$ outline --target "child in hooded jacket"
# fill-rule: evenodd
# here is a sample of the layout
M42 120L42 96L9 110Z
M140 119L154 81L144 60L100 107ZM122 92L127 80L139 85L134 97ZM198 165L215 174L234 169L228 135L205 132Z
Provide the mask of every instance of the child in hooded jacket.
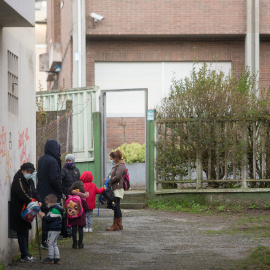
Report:
M82 206L83 210L83 212L81 216L76 218L69 218L68 216L68 225L72 225L72 233L73 243L72 248L82 248L84 247L83 242L83 229L86 223L85 220L86 213L89 209L87 204L86 199L89 195L89 193L85 191L83 183L80 181L75 181L70 188L70 192L72 195L79 196L81 199ZM79 233L79 240L77 244L77 241L77 230Z
M89 193L89 195L86 199L88 206L89 209L86 214L86 224L83 231L86 232L93 232L92 222L93 210L94 208L95 210L95 198L96 194L101 194L106 189L103 187L98 189L96 185L93 182L92 184L93 178L93 176L91 172L89 171L84 171L80 178L83 183L85 191Z

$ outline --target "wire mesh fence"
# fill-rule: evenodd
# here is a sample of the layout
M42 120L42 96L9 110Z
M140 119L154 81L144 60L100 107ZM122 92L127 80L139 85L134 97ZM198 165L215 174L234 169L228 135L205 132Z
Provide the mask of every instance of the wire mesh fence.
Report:
M72 152L73 147L72 140L72 118L73 114L72 107L72 101L68 100L65 110L55 111L37 112L36 119L36 161L38 162L39 158L44 154L44 150L45 144L47 140L53 139L58 141L61 147L61 158L64 159L66 153Z

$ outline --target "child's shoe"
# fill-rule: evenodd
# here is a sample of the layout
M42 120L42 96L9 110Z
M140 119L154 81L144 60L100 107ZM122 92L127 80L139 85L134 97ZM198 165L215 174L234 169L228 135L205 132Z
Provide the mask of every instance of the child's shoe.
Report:
M89 232L88 228L83 228L83 232L85 233Z
M90 227L89 232L91 232L92 234L93 230L92 227L91 229Z
M79 249L80 249L84 248L84 244L80 243L82 244L79 244Z
M54 259L48 257L46 258L41 262L48 264L53 264L54 263Z
M54 264L61 264L60 259L58 258L56 259L54 259Z

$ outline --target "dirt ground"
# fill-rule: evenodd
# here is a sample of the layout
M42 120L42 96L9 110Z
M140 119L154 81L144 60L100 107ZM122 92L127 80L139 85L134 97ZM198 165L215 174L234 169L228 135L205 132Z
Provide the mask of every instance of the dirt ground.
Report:
M235 215L219 214L210 215L200 214L165 212L150 210L123 210L123 220L124 230L116 232L106 232L105 228L111 225L113 211L106 209L100 209L100 217L97 217L97 211L94 212L94 233L85 233L84 238L85 249L71 249L72 242L70 238L59 241L61 260L61 265L43 265L39 260L35 263L13 262L9 269L15 270L24 269L83 269L129 270L138 269L142 270L157 269L190 269L194 270L199 269L230 269L236 261L246 258L251 250L261 245L269 247L269 211L243 213ZM31 252L35 257L39 258L37 248ZM42 249L42 258L46 257L47 251Z

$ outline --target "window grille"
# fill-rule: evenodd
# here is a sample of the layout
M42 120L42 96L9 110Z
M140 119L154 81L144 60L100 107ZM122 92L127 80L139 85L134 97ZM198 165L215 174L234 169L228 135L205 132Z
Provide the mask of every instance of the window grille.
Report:
M18 114L18 56L9 51L8 50L8 108L9 112L10 112L16 115Z

